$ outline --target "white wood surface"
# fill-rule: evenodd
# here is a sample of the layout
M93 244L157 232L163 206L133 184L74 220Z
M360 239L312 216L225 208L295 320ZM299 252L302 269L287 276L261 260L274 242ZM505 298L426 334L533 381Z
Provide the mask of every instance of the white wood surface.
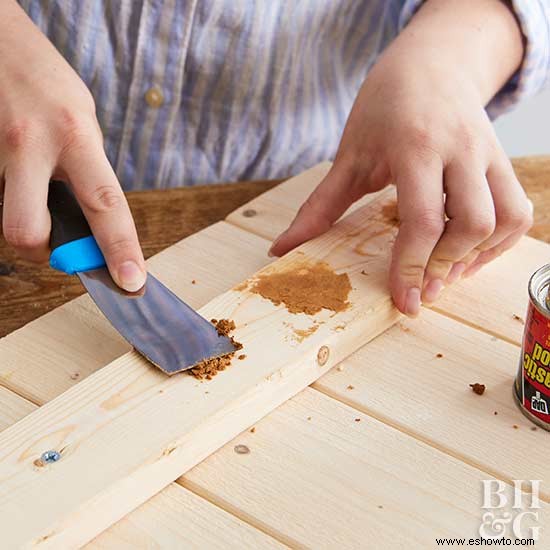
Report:
M291 547L324 548L424 549L436 547L435 537L477 537L481 519L480 501L481 481L490 476L315 390L307 389L274 411L256 425L254 433L245 432L186 474L179 482L282 539ZM247 445L250 454L240 455L233 452L236 444ZM548 517L541 512L540 521L548 528Z
M286 546L234 516L177 484L173 483L85 546L86 550L145 550L160 549L167 550L190 549L233 549L237 550L284 549Z
M282 544L242 521L173 482L161 492L148 500L134 511L113 525L90 543L86 548L93 549L127 549L209 548L283 548ZM38 407L7 389L0 387L0 432L32 412Z
M448 394L450 413L441 415L441 403L432 397L440 388L437 375L413 379L410 388L405 386L396 394L401 400L399 409L390 407L393 395L388 389L391 384L390 369L406 357L417 377L424 373L434 343L441 345L440 334L446 335L445 348L452 352L456 347L450 340L455 331L453 321L444 318L442 327L429 321L439 316L426 310L418 324L405 321L403 326L412 327L405 340L411 341L410 347L394 344L402 341L401 328L395 327L343 363L344 371L333 370L316 384L316 388L363 411L434 447L432 461L438 462L443 452L458 456L466 462L483 467L484 434L499 434L491 439L485 462L491 462L492 453L497 453L494 468L505 478L513 477L512 472L533 473L543 465L532 452L527 459L521 449L540 446L542 432L531 432L510 398L494 389L504 377L516 371L510 364L518 348L498 341L496 358L506 358L506 367L493 369L495 362L481 362L474 352L479 346L479 355L486 342L494 343L489 337L459 324L460 342L472 347L472 354L458 346L461 360L444 357L445 381L457 391ZM11 385L38 403L46 402L125 351L126 346L100 315L90 316L83 308L96 309L84 297L36 321L17 333L17 344L9 337L0 341L0 356L4 360L6 350L10 350L10 369L0 360L0 383ZM206 498L286 540L302 540L305 525L316 528L315 521L306 515L307 507L287 502L295 517L284 524L277 522L276 509L286 500L276 492L284 492L291 481L292 492L305 494L295 502L307 505L307 491L312 479L305 475L305 481L291 475L295 461L308 464L312 453L331 431L324 428L300 453L299 445L289 440L284 443L292 447L292 452L286 452L276 437L253 448L250 455L235 455L233 445L251 439L251 446L263 429L276 434L281 431L280 417L271 425L272 413L259 424L255 434L244 433L209 459L214 462L213 478L222 479L228 487L237 487L237 493L230 506L225 498L226 490L209 483L185 481ZM269 262L266 252L270 242L222 222L178 244L177 263L173 263L174 246L148 262L151 270L194 307L200 306L217 294L232 286ZM499 269L494 273L486 269L473 279L457 286L477 305L491 304L488 323L492 331L510 339L516 338L522 324L515 319L508 320L501 312L516 312L517 292L499 291L494 279L503 280ZM156 524L159 508L149 505L163 498L161 493L147 502L104 534L103 547L118 547L128 540L134 542L132 533L140 521L149 526ZM505 278L509 283L520 284L514 275L520 269L524 275L543 253L540 243L526 239L511 253ZM0 429L30 411L34 406L0 388ZM142 380L130 381L112 401L117 409L127 401L129 410L148 385ZM155 492L146 484L150 475L164 475L153 467L145 470L143 479L134 476L135 486L128 491L140 500ZM96 523L105 519L100 515L107 502L114 517L125 513L108 495L95 501L88 511ZM487 393L481 398L457 386L475 381L468 378L479 369L489 375L482 381L488 384ZM318 474L324 484L319 491L329 499L340 490L338 474L329 468ZM278 489L272 485L263 488L264 480L248 462L227 460L253 457L266 467L259 470L267 476L276 476ZM165 529L144 528L143 541L156 548L163 539ZM415 517L416 500L402 502L402 518L396 528L410 529L407 510ZM59 340L59 322L68 327L79 345L68 351L65 342ZM447 290L442 302L451 300L445 307L450 311L454 307L460 319L461 297L452 302L453 289ZM503 404L503 413L487 420L481 413L495 402ZM234 520L215 509L211 520L222 529L226 518L232 525ZM479 478L472 493L475 518L479 518ZM377 524L378 516L365 514L365 531ZM239 529L225 531L228 546L239 537ZM312 180L298 192L304 199L317 181ZM194 470L204 476L212 467L207 461ZM185 503L193 501L186 496L181 504L182 526L186 523ZM404 492L409 482L396 482L396 493ZM488 475L468 465L467 470L485 479ZM484 321L482 306L473 324ZM257 223L270 213L270 209L256 215ZM479 431L471 431L468 423L475 424L482 421ZM365 360L362 354L374 345L378 346ZM349 428L346 420L337 428L346 434ZM325 512L339 517L339 512L326 505ZM496 420L503 433L492 432ZM248 476L245 485L247 491L238 489L243 483L244 476ZM60 539L52 538L48 541L54 548ZM473 403L473 408L464 414L463 407ZM136 513L145 514L145 519L133 519ZM301 394L293 400L304 406ZM118 437L126 435L121 423ZM454 467L447 469L447 475L454 476ZM178 540L178 527L170 533ZM403 547L427 547L420 543ZM71 377L76 371L80 375L75 381ZM164 458L166 463L178 450ZM519 426L519 430L512 429L513 422ZM36 334L44 340L36 343ZM442 416L442 423L432 422ZM517 459L526 463L518 467ZM380 361L380 350L386 354ZM221 270L220 265L233 267ZM101 347L102 354L93 353ZM86 515L78 519L87 522ZM86 533L82 540L93 535ZM352 383L354 390L346 389Z
M522 414L512 398L512 386L520 358L520 351L516 346L428 310L417 320L403 320L344 361L340 366L341 370L334 369L315 383L313 387L379 419L501 479L542 479L541 496L550 501L550 469L541 456L550 456L550 436L542 429L532 430L534 425ZM474 393L468 384L484 383L487 391L481 396Z
M290 316L282 305L277 307L258 296L238 291L226 292L200 310L205 317L231 317L237 324L236 336L245 346L247 358L205 385L186 375L167 378L132 352L91 375L80 383L0 434L1 459L0 464L0 515L11 518L4 536L8 544L28 544L45 538L53 544L72 544L85 542L190 468L242 430L320 376L336 363L391 325L398 318L387 291L385 274L389 258L384 254L394 233L374 203L342 221L330 232L280 260L268 269L283 269L307 257L325 260L337 271L347 271L352 282L351 308L338 314L319 313L315 318L324 322L312 336L301 342L292 339L294 328L308 328L312 320L304 315ZM51 448L64 450L61 461L39 469L33 464L43 451ZM330 348L330 359L321 368L315 359L322 344ZM265 356L266 340L276 353ZM43 506L44 495L48 495L49 508ZM28 512L24 520L18 511L23 508ZM340 333L335 328L346 324L346 331ZM359 272L365 268L370 272L367 278ZM85 467L88 475L83 479L81 473ZM236 375L237 368L247 375Z

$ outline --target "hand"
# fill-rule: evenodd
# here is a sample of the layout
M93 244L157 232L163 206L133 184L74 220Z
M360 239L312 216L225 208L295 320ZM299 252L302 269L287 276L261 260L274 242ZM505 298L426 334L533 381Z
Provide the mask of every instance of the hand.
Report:
M291 226L273 244L271 254L281 255L303 242L324 232L362 195L379 190L392 181L397 189L400 226L394 247L390 278L393 300L400 311L412 316L418 313L421 302L433 302L443 287L463 275L469 275L513 245L532 224L532 207L515 175L510 162L499 144L483 106L518 67L522 54L521 41L515 20L504 3L487 0L464 1L438 0L428 2L373 69L362 86L348 120L332 169L300 209ZM502 15L501 27L512 34L508 68L498 60L493 60L492 73L483 74L473 61L467 65L462 58L468 55L468 36L456 32L457 47L453 49L453 27L461 18L461 7L467 9L465 18L475 17L476 9L495 8L495 21ZM479 42L470 37L472 60L481 57ZM489 32L478 39L496 40ZM500 40L501 49L507 40ZM440 43L439 50L431 46Z
M0 42L0 158L3 180L0 184L0 198L3 192L2 228L6 241L14 247L21 257L33 261L44 261L48 258L51 221L47 205L48 185L51 178L61 179L69 183L103 252L112 277L118 285L130 291L137 291L145 283L144 261L133 220L122 190L103 150L102 134L97 121L92 96L78 76L13 0L5 0L0 10L3 27Z

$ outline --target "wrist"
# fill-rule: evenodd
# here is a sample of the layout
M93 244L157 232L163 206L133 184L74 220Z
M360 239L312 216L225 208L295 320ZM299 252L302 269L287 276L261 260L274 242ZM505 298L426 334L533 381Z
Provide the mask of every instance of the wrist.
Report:
M440 70L445 74L454 73L456 79L463 80L474 85L484 105L493 97L520 67L524 52L523 39L519 25L508 2L501 0L427 0L422 7L388 50L388 55L406 58L415 69Z

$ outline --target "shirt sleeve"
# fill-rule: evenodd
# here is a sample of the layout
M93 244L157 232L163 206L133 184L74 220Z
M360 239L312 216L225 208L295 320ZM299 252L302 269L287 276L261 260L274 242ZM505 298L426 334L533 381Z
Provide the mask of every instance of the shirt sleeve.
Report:
M525 39L525 52L521 67L494 97L487 106L488 115L493 119L514 107L519 101L532 96L550 85L550 0L512 0L512 5L521 28L522 33ZM407 24L424 0L405 0L402 7L399 20L399 31Z

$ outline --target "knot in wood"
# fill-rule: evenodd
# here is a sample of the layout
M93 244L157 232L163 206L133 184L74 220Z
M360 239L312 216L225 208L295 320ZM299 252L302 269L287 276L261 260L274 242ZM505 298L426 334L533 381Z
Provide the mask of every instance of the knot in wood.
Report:
M329 357L330 351L328 347L326 346L322 346L319 350L317 354L317 361L319 365L320 366L324 366L327 362Z

